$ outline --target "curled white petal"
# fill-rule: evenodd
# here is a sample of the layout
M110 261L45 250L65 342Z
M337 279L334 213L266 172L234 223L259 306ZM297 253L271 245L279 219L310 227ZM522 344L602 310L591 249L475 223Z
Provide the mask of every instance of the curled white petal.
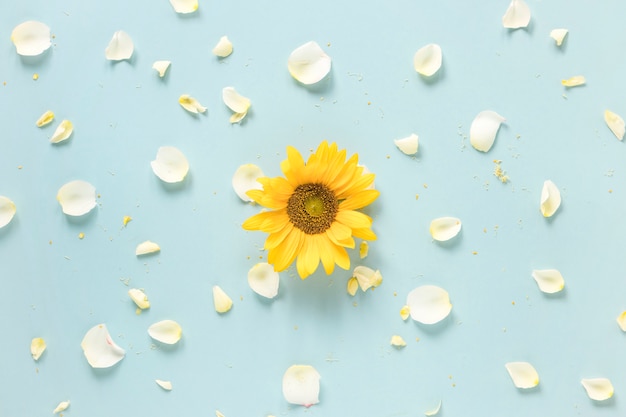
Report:
M331 66L331 59L321 48L316 42L310 41L295 49L290 55L288 59L288 69L292 77L303 84L309 85L314 84L320 81L330 72Z
M156 70L161 78L164 77L171 64L171 61L163 60L159 60L161 61L155 61L152 66L153 69Z
M419 144L419 139L417 134L412 134L406 138L398 139L394 140L395 145L397 146L400 151L407 155L413 155L417 153Z
M73 124L68 120L63 120L59 125L55 131L50 139L50 143L58 143L63 141L67 139L72 135L73 131Z
M33 338L31 342L30 351L33 359L36 361L38 360L46 349L46 344L43 338Z
M348 280L347 285L347 293L354 297L359 287L359 284L357 278L353 277L352 277Z
M526 3L522 0L512 0L504 15L502 19L503 26L506 28L514 29L527 27L530 21L531 15L530 9Z
M430 410L425 412L425 416L430 417L437 415L440 411L442 406L442 402L440 399L437 406Z
M124 30L120 30L115 32L109 44L105 50L106 59L114 61L118 61L128 59L132 57L134 50L134 45L132 40L128 34Z
M622 331L626 332L626 311L623 311L616 319L618 325Z
M55 115L52 111L48 110L41 115L36 122L36 126L38 127L42 127L50 123L54 120Z
M253 291L262 296L268 298L273 298L278 294L279 284L279 274L275 271L273 266L267 263L257 263L248 271L248 284Z
M170 0L170 3L174 9L176 13L185 14L192 13L196 11L199 7L198 0Z
M218 57L224 58L230 55L233 51L233 47L232 43L227 36L222 36L214 48L213 47L212 53Z
M555 293L561 291L564 287L565 283L564 279L559 271L555 269L547 269L543 270L532 270L532 276L535 280L540 290L545 293Z
M79 216L89 213L96 205L96 191L95 187L86 181L79 180L75 180L65 184L59 189L56 197L62 208L63 213L73 216Z
M446 318L451 311L452 307L450 302L449 295L444 289L433 285L424 285L416 288L408 294L406 304L408 306L411 318L416 321L426 324L434 324Z
M258 189L262 189L262 185L257 180L257 179L265 176L260 167L253 164L243 164L235 172L232 179L232 185L235 192L243 201L247 202L254 201L246 194L249 190Z
M56 414L66 410L70 405L70 401L61 401L53 411L53 414Z
M34 56L39 55L49 48L51 45L51 37L50 28L44 23L36 21L26 21L16 26L13 30L11 36L11 40L14 44L19 55L26 56Z
M556 185L550 180L546 180L543 185L541 196L540 207L541 212L544 217L549 217L553 216L559 207L561 203L561 199L560 192Z
M320 379L320 375L315 368L309 365L292 365L286 371L283 377L282 386L283 394L286 401L292 404L302 405L306 407L319 403Z
M222 91L222 97L225 104L228 107L235 113L230 119L230 123L236 123L242 120L246 115L251 105L250 99L241 95L232 87L225 87Z
M487 110L479 113L472 122L470 129L470 144L476 149L483 152L489 151L493 144L500 126L506 119L494 111Z
M148 333L150 337L162 343L172 345L177 343L181 339L182 335L182 329L180 325L176 322L172 320L164 320L153 324L148 328Z
M570 77L569 79L565 79L561 81L562 85L566 87L574 87L583 85L587 82L585 77L581 75L577 75L577 76Z
M148 298L146 294L140 289L133 288L128 291L129 296L139 309L146 309L150 307L150 303Z
M168 381L157 379L155 381L157 385L158 385L163 389L167 391L171 391L173 387L171 381Z
M114 365L124 358L125 351L113 342L105 324L99 324L90 329L85 335L81 343L81 347L88 362L94 368L107 368Z
M458 235L462 227L462 223L460 219L453 217L441 217L431 221L429 230L431 235L435 240L440 241L446 241Z
M623 118L617 114L607 109L604 113L604 119L606 123L609 128L617 138L621 141L623 138L626 131L626 126L625 122Z
M161 250L160 246L156 243L148 240L141 243L136 247L136 251L135 252L136 256L140 256L155 253L160 251Z
M568 30L563 28L559 28L557 29L553 29L550 33L550 37L555 40L557 46L561 46L564 40L564 39L568 33Z
M393 335L391 338L390 343L392 346L399 347L404 347L407 345L406 342L401 336L397 335Z
M590 379L582 379L581 383L585 389L590 399L598 401L603 401L608 399L612 397L614 393L614 389L612 384L610 380L606 378L594 378Z
M232 299L217 285L213 287L213 298L215 311L222 314L227 312L231 309L233 304Z
M533 366L527 362L511 362L504 364L515 386L518 388L526 389L536 387L539 383L539 375Z
M415 71L424 76L432 76L439 70L442 64L442 52L441 47L437 44L428 44L417 51L414 56L414 67Z
M16 207L13 201L8 198L4 196L0 196L0 229L10 223L14 216L16 212Z
M354 268L352 276L357 279L359 285L362 291L366 291L372 287L377 287L381 284L383 279L382 275L379 270L374 270L368 267L362 266L358 266Z
M203 113L208 109L203 106L194 98L187 94L184 94L179 97L179 104L186 110L190 112L195 114L199 113Z
M159 147L155 160L151 161L151 166L155 175L165 182L170 183L175 183L183 181L189 170L189 164L184 154L177 148L170 146Z

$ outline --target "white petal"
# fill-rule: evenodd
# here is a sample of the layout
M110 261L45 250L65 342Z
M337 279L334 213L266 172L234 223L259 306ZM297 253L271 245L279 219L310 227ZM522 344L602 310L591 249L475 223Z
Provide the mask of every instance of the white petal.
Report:
M616 320L619 326L622 331L626 332L626 311L623 311L617 318Z
M62 403L61 401L53 411L54 414L59 413L66 410L70 405L70 401L63 401Z
M171 391L173 387L171 381L168 381L156 379L155 381L157 385L158 385L163 389L167 391Z
M330 72L331 66L331 59L321 48L316 42L310 41L295 49L290 55L288 59L288 69L292 77L302 83L307 85L314 84L320 81Z
M51 143L58 143L63 141L69 138L73 132L73 124L68 120L63 120L59 125L52 136L50 140Z
M409 135L411 136L401 139L394 140L395 145L406 155L412 155L416 154L418 150L419 140L418 135L414 134Z
M50 123L54 120L54 114L52 111L48 110L40 116L36 122L36 126L38 127L42 127Z
M554 39L556 43L557 46L561 46L565 37L568 33L567 29L560 28L558 29L553 29L550 33L550 37Z
M222 98L227 107L229 107L233 112L238 113L246 113L249 109L251 104L250 99L241 95L232 87L225 87L222 91Z
M546 180L544 183L541 194L540 209L544 217L549 217L553 216L559 207L561 203L561 199L560 192L555 184L550 180Z
M225 313L229 311L232 307L233 303L231 298L218 286L213 286L213 295L214 307L217 313Z
M390 343L392 346L399 347L404 347L407 345L405 341L401 336L397 335L393 335L390 341Z
M315 368L309 365L293 365L288 368L283 377L282 386L284 398L288 403L302 405L306 407L319 403L320 379L320 375Z
M518 388L526 389L536 387L539 383L539 377L537 372L531 364L526 362L510 362L505 364L505 366L515 386Z
M189 170L189 164L184 154L177 148L170 146L159 147L155 160L150 162L152 169L155 175L165 182L170 183L175 183L183 181Z
M532 276L538 284L540 290L545 293L555 293L561 291L564 287L565 284L564 279L559 271L554 269L547 269L543 270L532 270Z
M357 279L359 285L363 291L367 291L370 287L378 287L382 282L383 278L379 270L374 270L370 268L363 266L358 266L354 268L352 276Z
M273 266L267 263L257 263L248 271L248 284L253 291L262 296L268 298L273 298L278 294L279 282L279 274L274 270Z
M146 309L150 307L150 303L149 300L147 296L143 291L139 289L133 288L128 291L128 293L130 297L140 310L141 309Z
M136 253L135 251L136 256L138 256L150 254L158 252L162 249L160 247L158 244L148 240L139 244L136 248Z
M0 196L0 229L10 223L14 216L16 212L16 207L14 203L8 198L4 196Z
M50 29L46 24L36 21L26 21L16 26L13 30L11 36L11 40L14 44L19 55L26 56L35 56L41 54L51 46L51 38Z
M225 415L218 410L215 411L216 417L225 417Z
M500 126L506 119L494 111L487 110L479 113L472 122L470 129L470 144L476 149L483 152L489 151L493 144Z
M414 67L415 71L424 76L432 76L439 70L442 64L442 51L440 46L436 44L428 44L417 51L414 56Z
M195 114L199 113L203 113L206 111L206 107L202 106L196 99L186 94L184 94L179 97L179 104L186 110L190 112Z
M522 0L512 0L502 19L503 26L506 28L514 29L527 27L530 21L531 15L530 10L527 4Z
M198 9L198 0L170 0L171 5L177 13L186 14L194 12Z
M621 141L623 138L626 131L626 125L624 119L620 116L613 112L609 110L605 110L604 115L604 119L607 124L609 128L617 138Z
M351 296L355 296L356 293L359 287L359 284L357 278L353 277L352 277L348 280L347 285L347 291Z
M411 318L416 321L426 324L434 324L446 318L449 314L452 308L447 291L437 286L431 285L424 285L416 288L408 294L406 304L409 308Z
M431 235L435 240L440 241L446 241L453 238L461 231L462 223L460 219L453 217L441 217L431 221L429 230Z
M152 66L152 68L156 70L161 78L164 77L171 64L171 61L163 60L159 61L155 61Z
M587 82L584 76L580 75L576 76L574 76L568 79L565 79L561 81L562 85L566 87L574 87L578 86L583 85Z
M31 342L30 350L33 358L36 362L38 360L46 349L46 344L43 338L33 338Z
M224 58L232 54L233 50L233 46L231 42L227 36L222 36L212 51L213 54L221 58Z
M105 55L107 60L117 61L121 60L130 59L133 53L134 49L134 45L132 40L128 34L122 30L118 30L120 31L115 32L109 44L105 50Z
M249 202L253 200L245 194L247 191L255 189L263 189L262 185L257 180L257 179L265 176L261 169L257 165L251 164L246 164L240 166L236 171L232 179L232 186L237 195L244 201Z
M80 180L76 180L67 183L59 189L56 197L62 208L63 213L73 216L80 216L85 214L92 210L96 205L96 190L94 186L85 181Z
M172 320L164 320L153 324L148 328L148 334L154 339L162 343L171 345L177 343L181 339L182 335L182 329L180 325L176 322Z
M606 378L594 378L590 379L582 379L581 382L587 393L590 399L598 401L603 401L608 399L612 397L614 393L614 389L612 384L610 380Z
M425 412L425 416L430 417L437 415L440 412L442 404L442 403L441 399L438 403L438 405L434 408L430 410Z
M88 362L94 368L107 368L114 365L124 358L125 351L113 342L105 324L99 324L90 329L85 335L81 343L81 347Z

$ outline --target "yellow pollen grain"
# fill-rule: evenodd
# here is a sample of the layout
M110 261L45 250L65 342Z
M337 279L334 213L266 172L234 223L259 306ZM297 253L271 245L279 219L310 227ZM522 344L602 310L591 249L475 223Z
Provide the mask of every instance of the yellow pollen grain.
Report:
M78 234L78 238L80 239L84 239L85 235L83 232L81 232Z
M129 222L132 221L132 217L130 216L124 216L123 219L123 226L126 227Z
M36 81L37 80L39 79L39 75L36 73L34 73L32 77L32 79Z

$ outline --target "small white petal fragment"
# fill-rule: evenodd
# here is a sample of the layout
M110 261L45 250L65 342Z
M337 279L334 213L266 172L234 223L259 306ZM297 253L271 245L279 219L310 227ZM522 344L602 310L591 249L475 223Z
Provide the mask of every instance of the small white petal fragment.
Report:
M62 403L61 401L53 411L53 414L56 414L66 410L70 405L70 401L63 401Z
M511 29L524 28L528 26L531 18L531 14L530 9L526 3L522 0L512 0L502 19L503 27Z
M560 192L556 185L550 180L546 180L543 185L541 196L540 207L541 212L544 217L549 217L553 216L558 209L561 203L561 199Z
M618 325L622 331L626 332L626 311L623 311L617 318L616 320L618 324Z
M134 45L132 40L128 34L122 30L118 30L120 31L115 32L109 44L105 50L106 59L113 61L117 61L129 59L132 57L134 50Z
M410 308L408 305L404 305L401 309L400 311L400 315L402 319L403 320L407 320L410 315Z
M373 287L377 287L381 284L383 279L382 275L379 270L374 270L368 267L362 266L356 266L353 271L353 277L357 279L359 285L363 292Z
M419 140L418 135L414 134L409 135L411 136L405 138L394 140L395 145L397 146L400 151L407 155L413 155L417 153L419 144Z
M139 244L136 248L135 254L138 256L146 255L158 252L161 250L160 246L156 243L148 240Z
M406 303L409 308L411 318L414 320L424 324L434 324L446 318L451 311L452 307L447 291L437 286L431 285L424 285L416 288L408 294Z
M228 312L232 307L233 303L231 298L218 286L213 286L213 297L214 305L216 312L222 314Z
M243 164L235 172L232 179L232 185L235 192L243 201L248 202L254 201L245 193L251 190L258 189L258 190L262 189L262 185L257 180L257 179L265 176L261 168L253 164Z
M16 26L13 30L11 36L11 40L14 44L19 55L26 56L36 56L41 54L51 46L51 37L50 28L44 23L36 21L26 21Z
M96 190L94 186L85 181L80 180L76 180L67 183L59 189L56 197L62 208L63 213L73 216L81 216L91 211L96 205Z
M578 76L574 76L568 79L561 80L561 84L566 87L574 87L584 85L586 82L585 76L579 75Z
M152 68L158 72L159 76L159 77L163 78L165 75L171 64L171 61L163 60L159 61L155 61L152 66Z
M526 389L533 388L539 384L539 377L537 372L531 364L526 362L510 362L505 364L505 366L514 384L517 388Z
M0 196L0 228L2 228L11 222L16 212L16 207L13 201L8 198L4 196Z
M150 308L150 303L148 298L146 294L140 289L133 288L128 291L128 293L133 302L136 304L138 308L142 310Z
M559 271L555 269L547 269L543 270L532 270L532 276L535 280L539 288L542 292L551 294L556 293L563 290L565 283L564 279Z
M415 54L413 62L415 71L422 75L430 77L436 73L440 68L442 64L442 51L440 46L436 44L429 44L419 49Z
M31 342L30 350L32 357L35 361L39 360L39 359L43 353L46 349L46 344L43 338L33 338Z
M404 347L407 345L405 341L401 336L397 335L393 335L391 338L390 343L392 346L399 347Z
M36 127L41 127L45 126L53 121L55 116L53 112L49 110L48 110L40 116L36 122Z
M494 111L488 110L479 113L472 122L470 129L470 144L476 149L482 152L486 152L490 150L494 143L500 126L506 119Z
M425 416L430 417L437 415L440 412L442 404L442 403L441 399L438 403L438 405L434 408L430 410L425 412Z
M170 146L163 146L158 149L156 159L150 162L152 169L155 175L165 182L170 183L177 183L183 181L189 170L189 164L184 154L177 148Z
M182 335L182 329L180 325L176 322L172 320L164 320L153 324L148 328L148 333L150 337L162 343L172 345L177 343L181 339Z
M292 77L303 84L307 85L314 84L320 81L330 72L331 66L331 59L321 48L316 42L310 41L295 49L290 55L288 59L288 69Z
M561 46L564 40L564 39L568 33L568 30L563 28L559 28L557 29L553 29L550 33L550 37L555 40L557 46Z
M72 135L73 131L73 124L68 120L63 120L59 125L55 131L50 139L50 143L58 143L66 140Z
M179 98L178 102L184 109L194 114L200 113L204 113L207 109L207 108L203 106L194 98L187 94L182 94Z
M358 291L359 285L357 278L353 277L352 277L348 280L347 285L347 291L351 296L355 296L356 292Z
M225 87L222 91L222 98L226 106L234 112L230 119L230 123L236 123L242 120L246 115L251 105L250 99L241 95L232 87Z
M225 417L225 415L221 412L218 410L215 411L216 417Z
M163 389L167 391L171 391L173 387L171 381L168 381L157 379L155 381L157 385L158 385Z
M251 289L258 294L264 297L272 299L278 294L279 284L279 274L275 271L273 266L268 263L257 263L248 271L248 283Z
M581 383L585 389L590 399L597 401L603 401L608 399L612 397L614 393L614 389L612 384L610 380L606 378L594 378L590 379L582 379Z
M445 241L449 240L458 235L462 227L462 223L460 219L453 217L441 217L431 221L429 230L432 238L438 241Z
M309 365L293 365L288 368L283 377L282 386L283 394L286 401L292 404L302 405L306 407L319 403L320 379L320 375L315 368Z
M125 351L113 342L105 324L99 324L90 329L85 335L81 343L81 347L88 362L94 368L107 368L113 366L124 358Z
M199 5L197 0L170 0L170 3L174 9L176 13L185 14L193 13L198 9Z
M609 128L613 133L620 141L623 140L624 135L626 131L626 126L625 122L623 118L617 114L607 109L604 113L604 119L606 123Z
M213 47L212 53L218 57L224 58L230 55L233 51L233 47L232 43L227 36L222 36L214 48Z

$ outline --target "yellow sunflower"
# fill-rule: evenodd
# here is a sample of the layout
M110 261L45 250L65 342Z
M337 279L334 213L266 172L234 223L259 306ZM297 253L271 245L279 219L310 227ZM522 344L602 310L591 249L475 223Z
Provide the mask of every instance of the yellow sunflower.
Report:
M263 190L250 190L246 194L259 204L269 209L247 219L242 225L245 230L259 230L269 233L264 246L268 253L268 261L276 271L285 270L297 257L297 270L302 280L315 272L321 260L326 273L332 274L335 264L344 269L350 268L350 260L346 248L355 248L354 237L373 241L377 236L371 231L372 218L356 210L367 206L378 197L379 191L370 188L375 178L374 174L363 172L363 167L358 166L358 153L346 160L346 150L338 151L336 144L324 141L305 163L300 153L294 147L287 147L287 159L280 164L285 177L263 178L257 179L263 186Z

